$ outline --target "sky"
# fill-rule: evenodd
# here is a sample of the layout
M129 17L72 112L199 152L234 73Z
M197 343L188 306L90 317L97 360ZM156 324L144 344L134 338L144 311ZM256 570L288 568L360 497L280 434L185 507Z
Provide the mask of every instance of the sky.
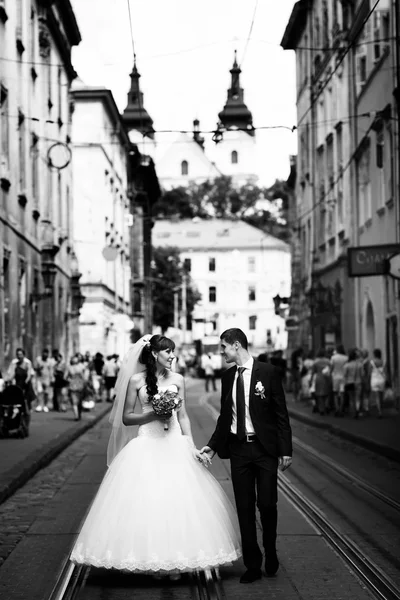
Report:
M133 38L145 107L154 121L159 154L165 152L178 134L161 133L162 130L191 130L193 119L199 118L201 130L215 129L219 113L225 104L235 49L242 69L241 84L245 91L244 101L252 112L254 127L285 125L291 128L296 122L295 59L294 52L282 50L280 43L295 0L175 0L130 0ZM127 0L71 0L83 41L72 51L73 64L83 82L88 85L100 85L110 89L121 113L126 106L133 60L133 49ZM277 178L286 179L289 173L289 154L296 154L296 134L286 129L257 130L257 164L255 168L261 185L271 185ZM206 143L211 144L211 135L205 135Z

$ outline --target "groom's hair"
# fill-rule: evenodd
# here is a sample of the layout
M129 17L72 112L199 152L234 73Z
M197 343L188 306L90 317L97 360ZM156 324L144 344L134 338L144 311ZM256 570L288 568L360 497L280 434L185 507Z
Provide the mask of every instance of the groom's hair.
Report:
M232 345L236 341L240 343L242 347L246 350L248 349L248 342L247 338L245 334L241 329L237 328L231 328L226 330L221 334L220 339L226 341L227 343Z

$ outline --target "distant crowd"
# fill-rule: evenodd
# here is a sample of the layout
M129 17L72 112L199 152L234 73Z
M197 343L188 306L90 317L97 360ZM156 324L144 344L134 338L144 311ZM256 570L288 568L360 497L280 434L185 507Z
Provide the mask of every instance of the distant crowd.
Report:
M71 407L75 420L79 420L83 410L91 410L97 401L112 401L112 394L120 366L119 357L116 353L105 357L99 352L92 356L87 352L83 354L78 352L67 362L58 350L53 350L51 354L48 349L44 349L41 354L33 361L27 357L23 348L19 348L6 373L0 373L0 393L6 385L14 385L23 390L27 405L29 411L34 410L39 413L47 413L51 410L65 412Z
M300 347L291 354L291 374L292 390L296 400L310 400L313 412L323 415L330 413L337 417L348 415L356 419L373 414L382 419L384 405L395 403L394 393L391 384L388 371L383 359L381 350L376 348L370 357L369 351L355 348L346 353L343 345L339 345L329 353L324 349L319 350L315 357L313 352L305 352Z

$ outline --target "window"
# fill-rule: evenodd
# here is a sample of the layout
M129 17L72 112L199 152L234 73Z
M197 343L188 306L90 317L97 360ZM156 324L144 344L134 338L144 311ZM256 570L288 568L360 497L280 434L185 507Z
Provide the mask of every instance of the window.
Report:
M186 272L190 272L191 270L191 259L189 258L185 258L184 261L184 268Z
M248 291L248 297L249 301L255 301L256 299L256 291L255 286L249 286Z
M251 316L249 316L249 330L255 330L256 328L256 326L257 316L253 315Z
M343 139L342 126L343 125L339 124L336 129L336 151L337 173L337 188L336 186L337 194L337 212L338 224L341 225L343 224L343 162Z
M335 190L334 165L333 142L333 136L334 135L330 134L327 139L326 152L327 168L328 182L327 199L328 211L328 230L330 235L332 234L334 226L335 206L335 196L334 198Z
M376 164L378 171L378 205L383 206L386 200L385 195L385 166L384 137L384 129L380 128L376 133Z
M19 183L21 191L25 189L26 185L26 166L25 137L26 133L25 122L25 117L21 111L19 111L18 120L18 141L19 163Z
M364 26L363 32L361 34L357 42L356 51L356 85L357 93L360 93L367 79L368 74L367 51L367 43L369 40L369 22L367 21Z
M60 128L63 124L62 119L62 88L63 84L62 79L62 70L59 66L57 73L57 81L58 103L58 124Z
M209 302L211 303L215 303L216 301L216 286L210 286L209 289Z
M185 160L181 162L181 175L186 176L188 175L189 167L188 161Z
M248 271L254 274L256 265L256 261L255 257L251 256L249 257L248 258Z
M1 153L4 157L8 159L9 155L9 128L8 109L9 111L8 102L8 90L1 84L0 95L0 116L1 120L0 127Z
M24 260L20 258L19 265L18 294L19 314L19 333L23 344L26 333L26 265Z
M372 211L371 206L371 197L370 174L370 149L368 145L363 151L359 158L357 166L359 205L359 225L362 226L371 216Z
M32 189L32 193L34 204L34 206L38 206L39 202L39 159L38 140L38 136L32 132L31 141L31 165Z
M210 257L209 260L209 271L210 271L214 272L216 269L216 259L214 257Z
M231 154L231 163L233 164L237 164L238 162L238 153L235 149Z
M10 293L10 254L5 248L3 251L3 270L2 274L3 278L4 302L3 306L4 322L4 328L3 351L5 355L8 355L10 348L11 325L10 312L10 306L11 302Z
M373 16L373 30L372 35L374 44L373 45L373 59L375 63L380 59L388 45L389 41L390 31L389 10L378 10L380 9L374 11Z

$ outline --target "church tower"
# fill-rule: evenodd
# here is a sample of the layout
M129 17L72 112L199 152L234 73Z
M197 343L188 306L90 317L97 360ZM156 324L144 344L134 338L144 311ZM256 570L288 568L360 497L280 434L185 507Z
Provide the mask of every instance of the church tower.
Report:
M216 165L221 172L232 177L235 184L240 185L250 181L255 182L257 178L255 174L256 168L256 139L252 113L244 102L244 91L240 84L240 78L241 70L237 62L237 54L235 50L233 66L230 70L231 78L231 85L227 92L227 101L222 111L218 115L219 119L218 126L223 132L222 141L215 145L211 150Z
M139 80L141 76L138 71L135 57L133 69L130 75L131 83L127 98L127 105L122 115L122 119L126 130L132 143L139 145L141 152L153 156L155 148L153 121L144 106L143 94L140 89Z

